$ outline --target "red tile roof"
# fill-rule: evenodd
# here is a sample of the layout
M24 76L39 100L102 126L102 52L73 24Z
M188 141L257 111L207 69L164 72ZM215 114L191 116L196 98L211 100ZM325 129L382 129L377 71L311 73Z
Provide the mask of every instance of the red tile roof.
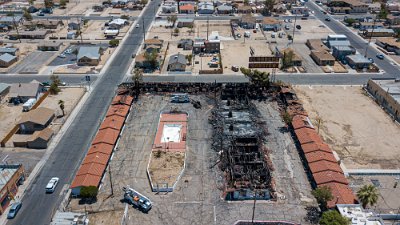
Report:
M133 97L128 95L119 95L115 96L111 104L114 105L126 105L130 106L131 105L133 101Z
M86 164L95 163L104 165L108 165L107 164L110 157L110 155L97 152L97 153L90 154L86 156L82 164L82 165Z
M310 169L311 173L315 174L320 172L329 171L333 171L341 173L343 173L343 172L338 163L331 162L323 160L322 161L312 162L314 163L309 163L308 165Z
M100 130L108 128L111 128L117 130L121 130L124 124L125 118L120 116L115 115L111 115L113 116L106 117L102 124L101 125L99 129Z
M106 165L95 163L87 163L89 164L85 164L81 165L81 166L77 173L77 177L79 175L89 174L99 176L101 177L102 176L104 171L105 171Z
M308 119L308 117L301 115L295 115L292 120L292 125L295 130L298 129L305 127L313 128L309 122Z
M329 153L332 153L332 151L327 144L326 144L322 142L320 143L312 143L302 144L301 146L302 150L305 154L316 151L321 151Z
M295 131L297 138L299 141L301 145L308 143L313 143L311 142L320 143L323 141L321 139L315 131L314 129L306 127L305 127L295 130Z
M182 113L178 114L165 113L160 115L160 122L186 122L188 117L187 114Z
M86 157L91 154L97 153L101 153L111 155L111 154L113 150L114 146L109 144L103 143L99 143L91 146L88 152Z
M332 171L326 171L322 172L313 174L314 179L317 185L319 185L329 183L341 183L347 185L348 183L348 182L344 175L341 173L336 172Z
M181 6L178 8L182 11L183 10L189 10L194 11L194 6L191 4L186 4Z
M348 185L337 183L329 183L321 185L330 187L333 196L333 200L329 201L327 205L328 205L328 208L335 208L336 204L353 204L357 203L356 197L355 196L352 191L348 186Z
M100 183L102 177L88 174L83 174L85 175L77 175L73 181L70 188L73 188L85 186L94 186L98 187Z
M123 117L126 117L129 111L130 107L131 106L123 105L111 105L107 113L106 117L107 117L115 115Z
M336 158L334 157L333 153L328 153L321 151L316 151L312 152L305 154L305 158L306 158L308 163L310 163L323 160L328 161L335 163L337 162Z
M93 144L103 143L113 145L115 144L118 138L119 134L119 132L121 131L110 128L104 128L106 129L99 130L95 138L92 143Z

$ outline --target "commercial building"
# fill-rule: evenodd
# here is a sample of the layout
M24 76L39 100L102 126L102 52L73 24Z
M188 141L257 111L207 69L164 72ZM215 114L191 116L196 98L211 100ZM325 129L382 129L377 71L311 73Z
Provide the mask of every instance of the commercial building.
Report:
M354 48L351 46L333 46L332 49L332 54L336 59L337 60L343 62L345 60L346 56L355 54L356 52L355 48Z
M364 69L365 69L369 68L372 64L372 62L367 58L360 54L353 54L355 55L350 55L346 56L346 61L347 59L348 64L351 68L359 70Z
M393 29L388 29L385 28L381 29L368 29L361 32L361 34L365 37L369 38L370 37L392 37L396 34L395 33Z
M385 110L397 121L400 122L400 80L392 78L394 79L370 79L367 84L366 88L368 91Z
M22 184L25 179L25 173L24 168L21 164L19 165L0 165L0 178L1 176L0 183L0 214L1 214L5 213L6 209L10 203L11 200L14 199L16 194L18 190L18 186Z
M396 41L398 40L394 38L377 38L376 43L376 44L382 48L386 51L392 53L396 53L394 54L399 55L400 53L400 42Z

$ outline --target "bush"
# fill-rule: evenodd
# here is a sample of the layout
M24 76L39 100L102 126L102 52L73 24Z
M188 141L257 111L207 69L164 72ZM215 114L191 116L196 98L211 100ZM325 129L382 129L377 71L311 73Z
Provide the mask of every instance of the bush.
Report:
M60 89L57 84L53 82L54 83L51 83L49 90L50 94L55 95L57 95L60 91Z
M119 40L114 39L109 41L109 45L112 47L115 47L119 45Z
M82 187L80 193L80 197L85 198L96 198L96 197L98 193L98 191L97 187L93 186L89 186L87 187Z

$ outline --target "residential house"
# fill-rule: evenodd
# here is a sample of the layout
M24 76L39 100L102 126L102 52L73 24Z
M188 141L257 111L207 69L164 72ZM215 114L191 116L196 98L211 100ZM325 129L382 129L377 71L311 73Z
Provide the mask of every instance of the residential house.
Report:
M193 29L194 23L194 18L178 18L177 21L177 26L178 28L187 27L192 27Z
M67 35L66 38L69 39L75 39L76 35L76 32L74 31L69 31L68 33L67 31Z
M319 65L322 66L326 66L328 65L333 66L335 62L335 59L329 52L325 51L318 51L312 50L310 55L313 60Z
M198 11L197 9L198 14L213 14L214 12L214 5L210 2L201 2L199 3L198 4Z
M220 51L220 40L216 39L212 39L214 40L207 40L204 42L205 50L206 53L219 53Z
M275 4L273 7L273 12L277 13L278 14L282 14L286 13L287 9L286 5L284 4Z
M197 54L203 52L205 47L205 39L197 38L195 38L193 45L193 50L194 54Z
M147 53L151 53L155 51L155 52L159 53L161 49L161 46L157 45L148 45L145 50Z
M11 85L4 83L0 83L0 101L8 94L10 89Z
M277 31L281 30L281 22L276 19L272 17L264 17L262 23L262 29L265 31L273 31L277 32Z
M144 49L148 48L147 47L147 46L152 45L157 45L161 47L162 47L163 43L163 40L156 38L152 38L154 39L146 39L144 42Z
M115 19L110 22L109 23L109 29L115 30L116 29L120 29L128 24L129 24L127 20L118 18L119 19Z
M179 12L182 14L194 14L195 12L195 6L192 4L183 4L185 5L180 5L179 8Z
M233 13L233 7L230 5L222 4L224 5L220 5L216 7L216 9L219 15L220 14L229 14Z
M101 56L100 47L98 46L83 46L79 48L77 56L77 64L80 66L96 66L99 64Z
M9 53L5 53L5 54L0 55L0 67L6 68L10 66L14 63L17 62L18 58L16 56L8 54Z
M362 32L361 34L365 37L392 37L396 34L395 33L393 29L388 29L382 28L384 29L368 29Z
M238 13L243 14L251 14L252 12L252 7L247 5L240 5L239 7L238 5L237 11Z
M343 13L347 14L356 13L367 13L368 11L368 4L362 2L358 0L333 0L329 2L328 5L330 8L332 13Z
M48 147L48 143L49 143L54 134L54 131L48 127L40 131L35 131L33 134L29 139L27 142L27 146L28 148L37 149L45 149Z
M68 24L68 29L71 30L79 30L82 26L83 28L83 23L81 22L71 22L69 23Z
M12 31L8 33L9 39L12 40L17 40L18 38L23 39L45 39L46 35L50 32L47 30L36 30L34 31L20 31L17 33L16 31Z
M355 54L356 52L355 48L351 46L333 46L332 49L332 54L336 59L337 60L343 62L345 60L346 56Z
M14 56L18 56L19 52L19 49L18 48L10 47L1 47L0 50L0 55L2 54L6 54L6 53Z
M46 128L51 123L55 116L55 114L54 110L48 108L42 107L40 107L25 113L23 114L22 114L21 118L17 124L19 125L20 132L24 134L30 134L35 132L36 131L40 131Z
M250 15L244 15L241 17L240 24L239 24L242 28L247 29L255 29L256 25L256 18Z
M177 11L177 7L178 7L176 3L177 2L168 2L164 3L162 7L161 6L162 13L167 14L176 13Z
M357 70L369 68L372 63L369 59L360 54L353 54L355 55L350 55L346 56L346 60L347 60L349 66L354 69L358 69Z
M61 21L63 20L41 20L39 21L38 21L37 25L39 28L50 29L56 29L60 26L64 25L65 24Z
M193 48L193 43L194 43L192 39L181 39L178 43L177 47L179 48L183 48L183 50L192 50Z
M384 27L383 23L377 22L359 22L357 25L358 29L362 31L370 29L380 29L384 28Z
M61 42L51 41L43 41L38 44L38 50L45 51L59 51L61 46L62 46L62 44Z
M309 39L306 41L306 45L311 49L309 50L322 51L329 51L329 48L325 45L323 43L321 40L322 39Z
M400 25L400 16L395 16L391 14L389 15L388 15L386 20L389 25Z
M31 82L29 83L15 83L11 85L10 91L8 97L9 95L9 101L11 102L18 101L23 103L27 101L28 99L33 98L38 98L40 94L44 91L44 88L42 84L38 82Z
M292 15L293 14L301 15L308 14L309 14L309 8L304 6L295 6L291 8Z
M21 25L23 22L23 17L21 16L2 16L4 17L0 17L0 24L2 24L7 25L12 27Z
M185 71L187 62L185 55L179 53L177 54L171 55L168 62L168 66L167 70L170 71Z
M386 51L391 53L395 53L396 55L400 55L400 42L396 41L398 40L394 38L377 38L376 43L378 46L382 48Z

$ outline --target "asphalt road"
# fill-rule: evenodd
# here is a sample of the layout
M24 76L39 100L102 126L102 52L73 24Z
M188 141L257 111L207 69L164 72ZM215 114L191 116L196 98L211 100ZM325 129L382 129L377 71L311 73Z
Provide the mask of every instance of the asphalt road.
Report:
M61 191L65 185L70 184L85 154L114 95L117 86L122 80L132 60L131 56L133 52L136 52L143 38L143 27L133 29L129 35L127 40L124 45L112 61L110 65L98 82L97 86L80 111L49 158L41 171L33 182L22 200L23 206L15 219L8 221L8 225L26 225L31 224L38 225L49 224L53 215L63 198L65 194ZM149 1L148 6L139 20L140 25L144 19L144 29L148 29L155 15L154 7L158 7L160 0ZM45 186L50 179L53 176L60 177L60 182L55 192L51 194L45 194Z
M342 23L338 21L333 19L329 22L324 19L328 17L333 18L329 15L326 15L321 12L319 7L312 1L305 3L309 8L315 12L314 16L322 21L325 25L338 34L343 34L347 36L352 46L357 49L360 54L364 55L368 44L366 40L355 34L345 27ZM367 53L367 57L373 58L375 62L381 70L385 71L386 75L397 78L400 77L399 71L399 67L397 65L393 65L386 57L384 60L380 60L375 56L378 54L382 54L381 52L370 46Z

